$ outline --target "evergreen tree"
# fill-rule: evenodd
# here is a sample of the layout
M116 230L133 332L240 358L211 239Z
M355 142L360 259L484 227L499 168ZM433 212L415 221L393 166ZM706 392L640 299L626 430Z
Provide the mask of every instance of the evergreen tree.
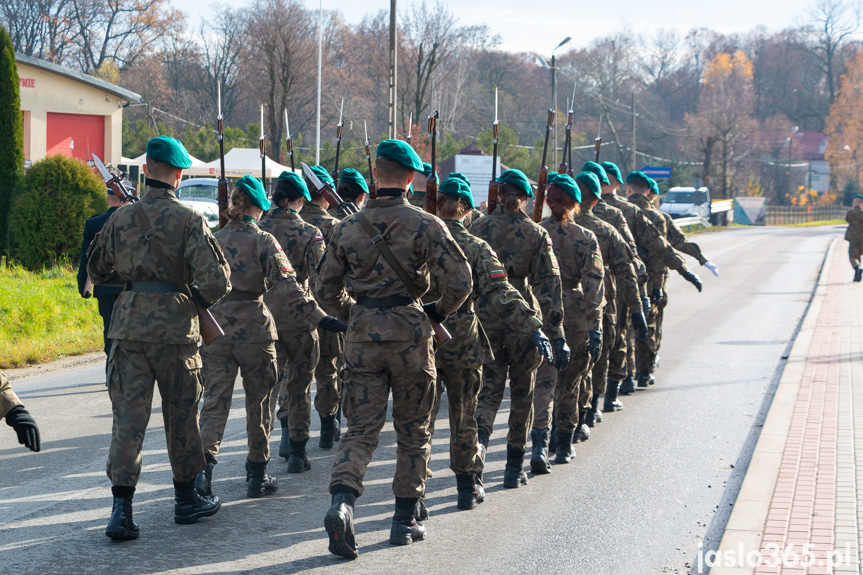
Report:
M0 25L0 253L8 250L8 227L9 213L15 197L19 190L24 166L23 133L22 117L20 105L19 80L12 41L5 28Z

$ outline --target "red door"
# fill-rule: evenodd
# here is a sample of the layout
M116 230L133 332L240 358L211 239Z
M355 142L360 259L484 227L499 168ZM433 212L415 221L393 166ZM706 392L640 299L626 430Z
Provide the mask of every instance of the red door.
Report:
M105 156L105 121L103 116L74 114L54 113L48 112L47 117L47 150L46 155L62 154L85 161L91 161L94 153L104 160Z

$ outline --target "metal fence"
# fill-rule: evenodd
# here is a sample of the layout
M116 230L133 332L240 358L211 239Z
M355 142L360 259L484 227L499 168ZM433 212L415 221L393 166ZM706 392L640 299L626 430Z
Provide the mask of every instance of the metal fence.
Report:
M844 220L847 212L849 208L845 206L767 206L766 211L766 217L765 221L766 225L781 225L805 223L809 222L829 220Z

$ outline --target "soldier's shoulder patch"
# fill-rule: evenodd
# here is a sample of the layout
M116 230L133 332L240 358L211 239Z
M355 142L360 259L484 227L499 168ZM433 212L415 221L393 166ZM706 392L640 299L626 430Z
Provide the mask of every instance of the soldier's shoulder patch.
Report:
M593 265L596 270L601 271L603 270L603 262L601 256L599 252L594 252L592 259Z
M317 242L322 242L324 241L324 237L322 235L318 234L316 234L313 240Z
M547 261L546 263L552 271L557 272L559 271L559 264L557 259L555 256L553 251L549 251L542 257L545 257Z
M553 243L551 238L550 237L546 237L546 242L549 247L553 247Z
M489 250L492 256L499 259L497 253L490 247L489 246Z
M281 249L280 246L275 254L275 257L281 271L285 273L293 274L295 271L292 266L289 260Z

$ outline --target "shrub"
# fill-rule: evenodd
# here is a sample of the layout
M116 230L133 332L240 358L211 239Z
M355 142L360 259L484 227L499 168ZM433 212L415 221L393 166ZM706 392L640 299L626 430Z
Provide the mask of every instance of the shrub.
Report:
M11 253L14 258L29 269L38 269L52 265L65 259L78 261L84 223L89 216L106 211L105 185L87 165L78 160L61 155L54 155L46 158L34 164L24 178L22 193L16 198L10 215L9 232Z

